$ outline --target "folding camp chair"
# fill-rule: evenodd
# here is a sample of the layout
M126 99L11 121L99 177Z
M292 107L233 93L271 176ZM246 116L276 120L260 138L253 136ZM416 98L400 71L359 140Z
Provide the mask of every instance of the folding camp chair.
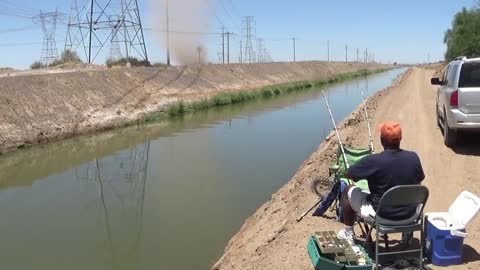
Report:
M423 252L422 248L424 239L423 212L429 195L429 191L425 186L419 185L403 185L401 186L397 186L387 191L382 197L378 206L377 213L381 213L381 209L385 207L413 206L417 206L417 210L413 216L402 220L394 221L383 218L378 214L373 218L364 218L358 216L359 223L363 221L367 232L364 246L365 247L371 238L372 230L376 229L375 254L375 262L378 268L380 256L400 254L416 252L420 252L419 262L422 266ZM399 233L412 233L416 231L420 231L420 248L391 252L389 248L388 238L388 234ZM379 236L380 234L384 235L386 252L379 253ZM370 229L368 229L368 225L370 225Z

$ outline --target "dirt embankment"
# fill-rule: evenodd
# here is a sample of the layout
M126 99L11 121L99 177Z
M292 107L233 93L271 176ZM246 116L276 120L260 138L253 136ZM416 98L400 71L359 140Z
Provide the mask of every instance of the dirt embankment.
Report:
M189 101L199 100L223 92L257 88L273 84L306 80L316 80L339 74L352 72L362 69L377 69L385 66L377 64L351 63L302 62L298 63L281 63L242 65L215 65L172 67L140 68L69 70L49 70L29 72L14 72L0 75L0 153L30 145L68 137L75 135L122 126L142 118L151 113L164 111L167 105L180 100Z
M301 213L315 202L317 198L310 189L311 182L315 177L328 175L328 166L334 161L337 145L332 132L313 154L308 158L289 182L272 196L271 200L259 208L244 224L240 230L230 241L225 250L224 254L212 269L313 269L305 247L309 235L318 230L339 230L343 225L333 219L333 214L326 218L308 216L299 224L295 220ZM475 170L480 164L478 139L476 145L460 146L454 149L447 148L443 145L441 132L435 123L435 113L434 109L436 89L429 84L430 78L436 71L413 68L408 71L395 82L393 86L379 92L368 100L367 104L374 126L389 119L399 121L403 128L404 134L402 142L402 148L415 151L419 154L426 176L424 183L430 190L430 197L427 207L427 212L440 211L447 211L448 207L463 189L479 194L480 190L478 175ZM355 147L368 147L369 140L366 124L360 107L339 125L341 135L345 142ZM448 268L450 269L478 269L480 265L480 256L476 250L480 250L480 219L476 218L467 229L470 235L466 240L464 252L465 265ZM378 138L379 134L375 130L374 139L377 152L382 149Z

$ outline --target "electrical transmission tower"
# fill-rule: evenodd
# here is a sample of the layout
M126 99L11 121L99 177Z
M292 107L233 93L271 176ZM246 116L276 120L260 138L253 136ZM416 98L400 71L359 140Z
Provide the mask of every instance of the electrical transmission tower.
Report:
M114 60L118 60L122 58L120 43L117 35L116 35L112 37L111 42L110 50L109 59Z
M264 51L264 45L263 41L265 41L261 38L257 38L257 61L258 63L262 63L265 62Z
M256 58L255 56L255 52L253 48L253 39L255 39L256 32L255 27L256 29L256 24L253 16L247 16L243 18L242 23L242 36L244 40L244 46L242 54L243 54L243 63L254 63Z
M118 44L122 43L124 47L121 52L128 60L132 57L138 57L143 61L148 62L148 58L139 8L137 0L73 0L72 3L65 46L65 48L75 51L79 49L83 50L87 63L91 64L99 56L106 45L118 41Z
M41 61L44 66L48 66L58 58L58 52L56 46L56 42L55 37L57 24L63 15L56 10L55 12L44 13L42 12L31 19L37 24L41 24L43 33L43 42L41 54Z

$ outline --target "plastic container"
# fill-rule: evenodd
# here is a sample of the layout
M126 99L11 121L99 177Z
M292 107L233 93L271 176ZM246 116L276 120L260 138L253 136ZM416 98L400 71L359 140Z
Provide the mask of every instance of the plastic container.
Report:
M466 226L477 213L480 208L480 199L470 192L464 191L456 199L447 212L426 213L426 244L427 254L433 265L442 266L457 265L463 263L463 243L464 239L467 235L466 230Z
M316 270L326 269L333 270L343 270L344 266L343 264L336 263L333 259L334 255L330 254L330 258L328 254L322 254L315 238L317 238L315 236L311 236L308 243L307 248L309 255L311 259L312 263Z
M323 254L320 249L317 243L316 236L312 235L309 239L307 247L308 252L313 265L316 270L372 270L373 268L372 260L368 256L363 248L360 248L362 251L366 259L366 265L346 265L343 263L337 263L335 260L335 254Z

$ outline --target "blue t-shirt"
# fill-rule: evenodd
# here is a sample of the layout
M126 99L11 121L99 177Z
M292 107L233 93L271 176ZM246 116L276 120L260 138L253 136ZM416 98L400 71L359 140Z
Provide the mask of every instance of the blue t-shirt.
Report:
M370 195L366 198L377 212L378 205L383 194L393 187L400 185L410 185L419 184L425 177L421 163L417 154L413 152L399 149L386 149L382 153L371 155L364 158L348 169L347 174L352 180L357 181L363 179L367 179L370 191ZM401 206L399 207L386 207L378 213L381 217L393 220L397 220L410 217L417 209L413 206Z

